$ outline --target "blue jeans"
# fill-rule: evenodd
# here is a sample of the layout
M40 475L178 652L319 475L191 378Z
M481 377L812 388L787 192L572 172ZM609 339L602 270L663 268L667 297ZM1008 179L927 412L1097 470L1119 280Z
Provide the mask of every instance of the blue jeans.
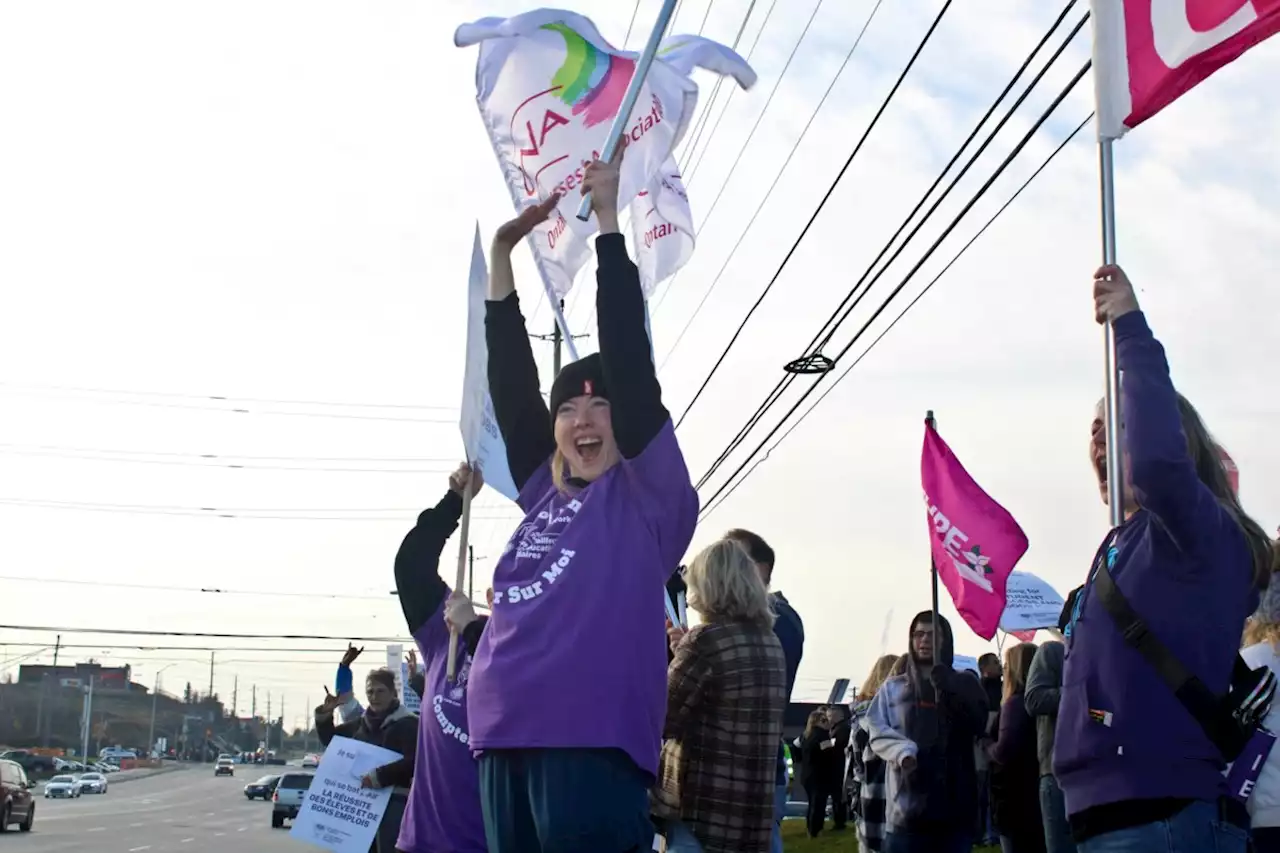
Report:
M788 783L783 783L776 786L775 797L775 820L771 840L771 853L783 853L783 844L781 834L781 825L787 808L789 787Z
M649 816L648 790L653 782L619 749L554 748L486 750L479 758L480 798L489 853L622 853L651 850L655 835Z
M883 853L972 853L973 839L970 831L964 830L948 833L928 833L907 831L897 827L886 826L882 849Z
M1249 843L1249 831L1220 819L1219 808L1216 803L1196 801L1168 819L1112 832L1097 836L1079 844L1079 853L1245 853Z
M1039 788L1039 796L1044 829L1047 853L1076 853L1076 846L1072 836L1070 826L1066 812L1064 797L1054 777L1050 775L1040 777Z
M680 821L669 821L666 828L666 853L703 853L702 845L686 824Z

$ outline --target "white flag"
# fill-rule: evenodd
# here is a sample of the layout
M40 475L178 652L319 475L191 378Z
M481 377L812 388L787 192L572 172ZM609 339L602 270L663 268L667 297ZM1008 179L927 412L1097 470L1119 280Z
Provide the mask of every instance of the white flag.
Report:
M675 159L671 157L646 191L641 192L631 204L631 222L637 265L645 298L651 297L659 283L669 278L688 262L694 250L694 222L688 199Z
M599 157L636 66L638 54L613 49L587 17L563 10L540 9L505 19L487 18L459 27L454 36L457 46L481 45L477 65L477 103L517 210L558 190L563 196L556 213L529 237L540 271L556 296L564 296L591 253L587 239L597 230L597 222L580 223L575 217L585 165ZM663 42L641 90L623 138L627 148L619 186L619 210L624 209L659 176L690 123L697 98L697 86L690 77L695 66L732 77L746 89L757 79L747 62L726 46L697 36L674 36Z
M477 222L468 288L468 318L466 360L460 426L468 461L479 467L488 486L511 500L516 500L518 493L509 469L504 441L498 428L488 387L487 368L487 348L484 323L488 280L488 274Z

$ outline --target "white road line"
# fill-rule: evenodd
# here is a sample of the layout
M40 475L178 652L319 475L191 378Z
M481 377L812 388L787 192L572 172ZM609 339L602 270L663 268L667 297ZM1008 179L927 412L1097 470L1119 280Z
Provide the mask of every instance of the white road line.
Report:
M216 816L216 812L209 812L204 816L209 817Z
M151 849L151 844L143 846L132 848L127 853L140 853L140 851L145 851Z
M172 818L166 818L161 822L166 823L171 823L175 820Z
M242 827L237 828L237 832L243 832L247 830L247 827Z
M140 828L145 824L141 823L132 823L131 825L130 823L130 828Z
M223 832L215 832L214 835L216 837L221 837L225 835L225 833Z
M192 836L187 838L181 839L180 843L189 843L195 840Z
M88 832L98 832L105 831L106 827L93 827L85 831Z

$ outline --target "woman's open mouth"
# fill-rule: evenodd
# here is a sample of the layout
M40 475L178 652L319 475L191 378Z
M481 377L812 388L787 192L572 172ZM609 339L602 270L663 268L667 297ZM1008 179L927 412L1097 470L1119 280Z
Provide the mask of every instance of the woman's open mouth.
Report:
M598 437L582 437L575 440L575 449L584 464L588 465L592 464L598 460L602 452L603 446L602 440Z

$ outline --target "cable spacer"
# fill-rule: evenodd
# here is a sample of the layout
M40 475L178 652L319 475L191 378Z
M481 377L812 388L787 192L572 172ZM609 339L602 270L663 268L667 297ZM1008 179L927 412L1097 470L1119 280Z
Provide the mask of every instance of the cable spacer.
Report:
M819 375L827 373L834 369L835 363L832 359L820 353L816 353L793 360L784 366L784 372L800 375Z

